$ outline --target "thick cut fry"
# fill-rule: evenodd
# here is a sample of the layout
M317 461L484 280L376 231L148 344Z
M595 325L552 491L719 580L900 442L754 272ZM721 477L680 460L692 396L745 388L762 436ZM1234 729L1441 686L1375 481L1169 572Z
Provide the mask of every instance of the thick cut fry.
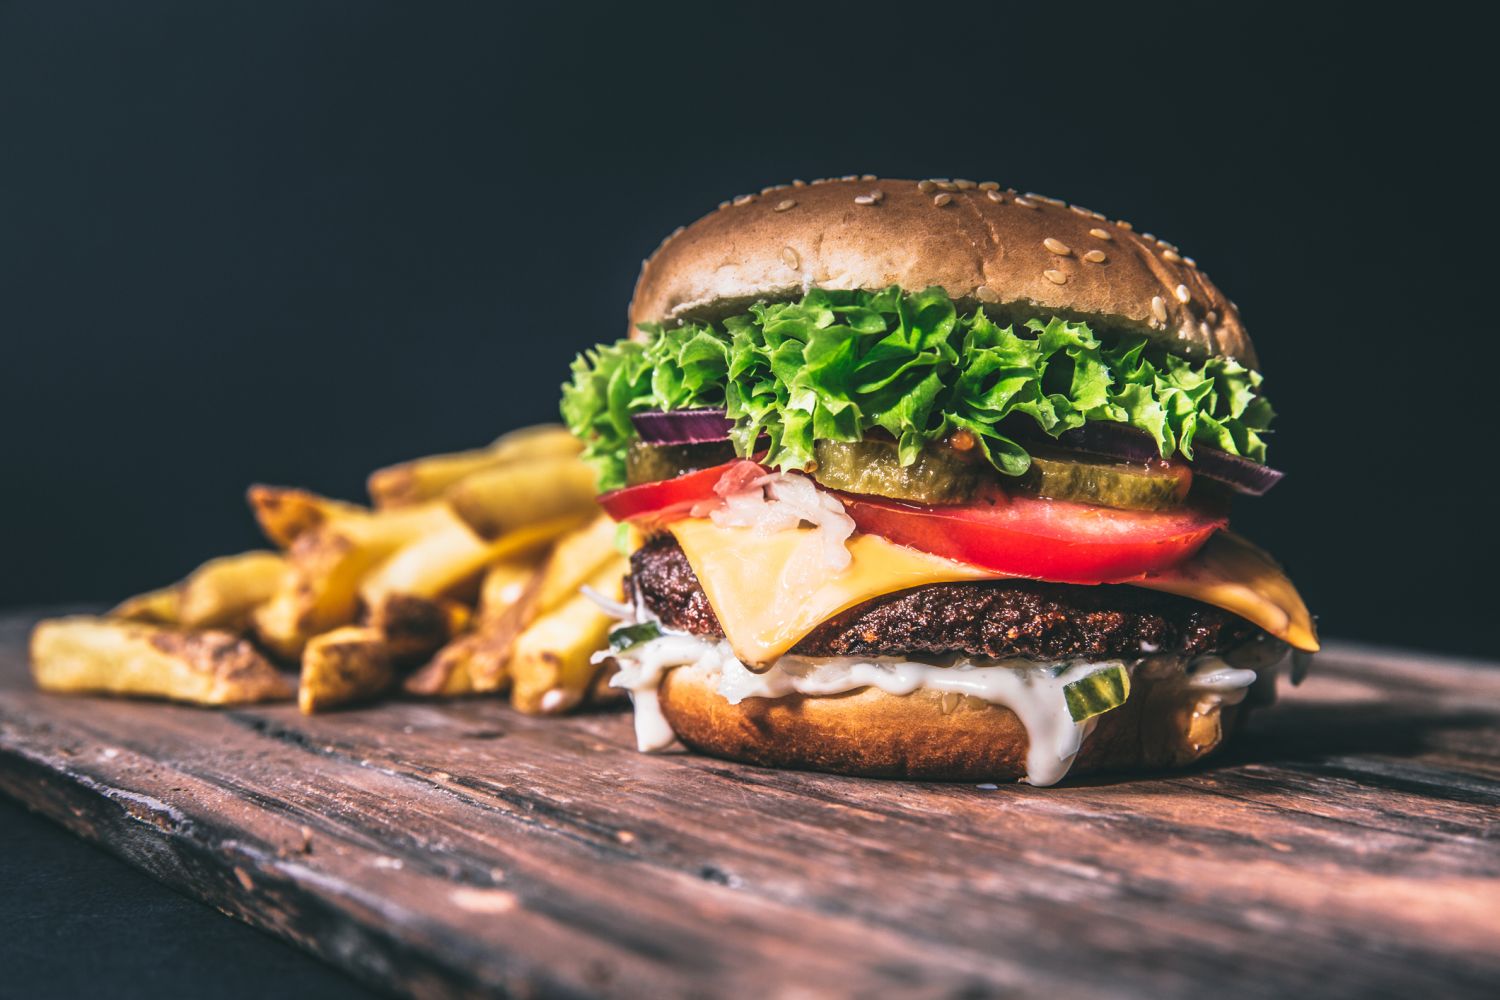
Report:
M107 618L164 625L175 625L179 622L180 590L176 584L129 598L106 613Z
M394 681L394 670L383 635L376 629L354 626L347 626L313 637L307 644L302 657L302 668L298 694L299 709L305 715L338 706L371 699L386 691Z
M448 521L431 532L410 542L370 573L361 586L361 596L367 607L375 607L391 595L415 596L430 599L448 595L470 586L487 565L498 560L537 553L560 535L579 526L580 517L559 518L527 526L491 542L482 541L455 515L448 511Z
M359 517L341 517L296 538L290 552L290 568L273 598L254 612L255 629L262 642L279 656L295 660L311 637L354 621L359 605L358 587L364 576L396 550L451 522L451 515L439 504L431 504Z
M570 457L506 464L470 475L452 488L446 496L456 513L481 537L493 540L509 532L543 521L572 516L580 517L596 511L594 472L579 459Z
M370 516L370 511L360 506L320 496L305 490L256 484L251 486L247 492L247 500L262 531L272 543L283 549L288 549L300 535L340 518Z
M615 524L608 516L598 516L585 528L560 540L554 548L547 562L545 575L539 586L537 597L539 611L549 611L577 594L578 590L594 572L618 554L614 546Z
M457 601L392 594L382 598L381 603L370 608L365 623L383 635L394 663L406 665L423 661L454 638L468 629L473 614L467 606Z
M478 639L477 634L469 633L458 637L439 650L428 663L410 675L403 684L403 690L408 694L426 697L455 697L475 693L476 689L469 671L469 664Z
M534 556L525 555L501 559L491 565L485 572L479 593L476 616L479 621L496 618L518 602L526 592L528 584L533 580L543 563L542 559Z
M190 632L134 622L80 616L39 622L31 636L31 666L37 685L44 690L62 693L99 693L162 698L203 705L229 705L288 699L293 695L290 683L245 640L223 631Z
M370 475L367 485L373 502L380 508L400 506L438 498L462 479L477 472L510 462L523 462L574 456L581 451L581 443L564 428L556 425L538 425L506 434L486 448L457 453L425 457L378 470Z
M178 622L188 628L223 628L241 631L248 627L252 610L270 599L277 589L287 570L286 560L279 554L265 551L254 551L212 560L203 564L179 585Z
M512 684L512 704L522 712L552 714L564 711L580 703L590 690L602 668L591 662L592 655L604 647L615 621L584 594L579 594L539 618L516 639L510 665ZM613 600L622 597L622 579L628 565L623 557L615 556L587 582L590 587Z

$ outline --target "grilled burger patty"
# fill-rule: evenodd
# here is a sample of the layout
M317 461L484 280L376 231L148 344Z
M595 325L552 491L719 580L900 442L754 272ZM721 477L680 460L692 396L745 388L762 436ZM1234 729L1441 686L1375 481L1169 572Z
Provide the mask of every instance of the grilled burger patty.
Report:
M933 584L876 598L826 621L792 648L793 653L809 656L904 655L915 653L954 653L999 658L1016 656L1041 660L1139 656L1143 651L1197 655L1230 649L1255 634L1257 628L1232 613L1185 598L1123 585L1086 586L1026 581L1006 580ZM653 538L632 555L627 587L669 628L702 636L723 636L723 630L682 549L668 533Z

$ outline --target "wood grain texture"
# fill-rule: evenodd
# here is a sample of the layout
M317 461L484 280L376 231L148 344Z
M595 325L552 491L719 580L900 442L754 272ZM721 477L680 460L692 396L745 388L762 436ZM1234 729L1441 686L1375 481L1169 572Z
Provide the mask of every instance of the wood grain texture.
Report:
M1039 789L911 784L759 770L687 754L641 756L633 750L628 713L607 712L563 720L520 717L498 702L398 703L304 719L288 706L217 711L34 693L24 671L25 615L0 619L0 788L172 885L301 946L367 981L406 995L691 996L1188 996L1496 996L1500 980L1500 668L1339 647L1319 658L1311 681L1256 718L1229 755L1190 773Z

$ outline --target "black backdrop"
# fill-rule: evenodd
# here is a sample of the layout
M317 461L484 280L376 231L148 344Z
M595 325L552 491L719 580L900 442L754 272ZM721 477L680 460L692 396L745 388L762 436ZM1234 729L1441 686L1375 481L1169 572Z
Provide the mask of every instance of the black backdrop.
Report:
M116 597L173 579L205 557L258 543L240 497L254 479L356 497L369 468L408 456L478 444L514 425L550 418L568 360L581 346L618 336L638 263L665 233L731 195L785 180L857 172L974 177L1058 195L1124 218L1182 245L1243 307L1281 417L1270 455L1290 478L1265 500L1242 505L1236 523L1282 556L1331 635L1476 654L1496 652L1487 619L1498 540L1484 474L1493 450L1494 319L1479 308L1500 236L1479 192L1482 74L1464 41L1474 30L1429 10L1374 19L1361 6L1328 13L1223 6L855 5L783 13L711 3L647 12L644 6L350 3L0 3L0 518L5 540L0 605Z

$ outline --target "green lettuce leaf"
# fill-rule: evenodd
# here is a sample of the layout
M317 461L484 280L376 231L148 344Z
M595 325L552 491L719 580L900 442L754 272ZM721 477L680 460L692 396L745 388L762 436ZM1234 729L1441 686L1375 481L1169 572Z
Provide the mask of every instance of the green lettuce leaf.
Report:
M743 457L768 446L765 463L783 469L807 466L816 440L858 441L876 427L897 440L903 463L913 463L923 448L962 428L974 435L985 458L1004 475L1022 475L1030 465L1029 453L1005 430L1027 420L1053 438L1090 420L1126 423L1151 435L1161 455L1191 457L1195 441L1263 463L1266 448L1263 436L1275 414L1260 393L1261 375L1228 358L1188 361L1137 335L1098 336L1086 325L1053 317L1002 328L981 310L962 316L941 288L909 293L893 287L878 292L810 290L798 302L758 303L716 324L692 323L670 328L645 323L646 343L625 340L586 351L573 362L571 380L563 386L562 415L568 427L586 443L585 457L596 465L601 490L624 485L624 451L635 434L629 415L640 411L723 407L734 424L730 439Z

